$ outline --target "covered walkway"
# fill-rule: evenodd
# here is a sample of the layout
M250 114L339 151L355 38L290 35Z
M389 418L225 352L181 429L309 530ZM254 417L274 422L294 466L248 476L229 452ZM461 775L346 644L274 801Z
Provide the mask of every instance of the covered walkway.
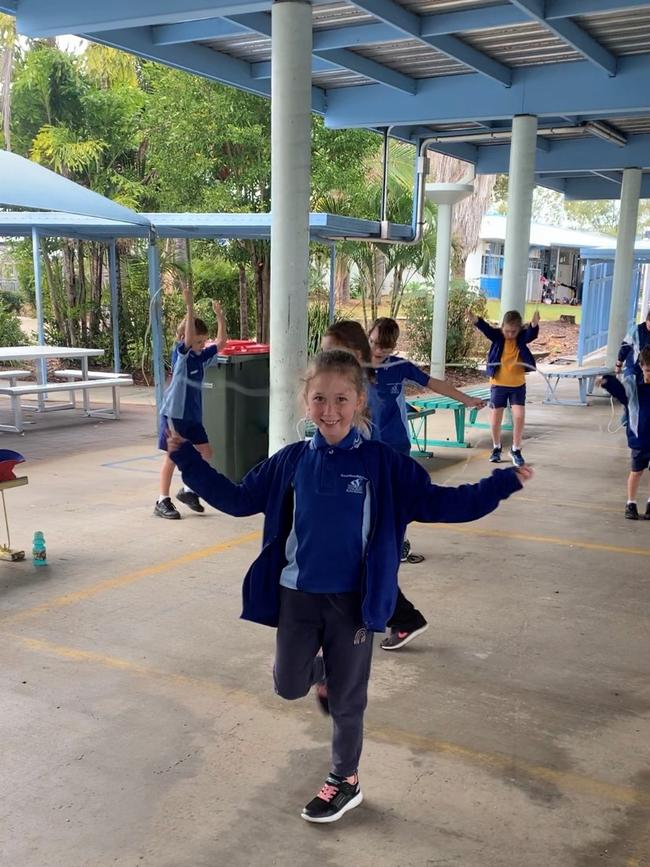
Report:
M650 523L624 521L621 504L628 457L622 433L607 434L611 408L604 400L588 409L541 406L542 380L534 379L525 453L539 474L525 492L482 521L466 526L412 527L411 540L427 563L402 568L401 582L432 622L428 632L399 655L376 650L362 769L365 803L334 828L318 828L299 821L298 810L312 795L327 762L329 727L310 698L291 705L274 696L270 679L275 632L239 620L241 576L259 548L260 518L234 519L214 512L173 523L148 518L147 501L157 488L154 408L131 405L107 445L106 431L95 420L77 426L73 444L61 415L30 436L29 485L8 497L15 538L27 542L40 515L48 545L50 568L36 575L27 562L2 572L1 650L4 764L0 787L3 810L3 863L55 867L146 864L162 867L260 867L273 864L398 865L455 864L464 867L637 867L647 864L649 848L650 748L647 635L647 577L650 564ZM488 471L486 433L473 432L475 450L449 451L430 462L434 480L454 484L478 479ZM22 447L23 439L5 436L7 448Z

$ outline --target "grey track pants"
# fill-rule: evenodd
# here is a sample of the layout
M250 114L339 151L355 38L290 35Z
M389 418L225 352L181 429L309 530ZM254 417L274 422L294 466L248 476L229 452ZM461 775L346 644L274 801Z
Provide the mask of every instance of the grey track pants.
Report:
M371 665L373 633L366 630L361 620L361 599L359 593L322 594L305 592L281 587L280 614L277 632L274 682L276 694L292 701L305 696L315 683L326 680L330 710L333 724L331 772L340 776L349 776L357 771L363 743L363 718L367 700L367 688Z

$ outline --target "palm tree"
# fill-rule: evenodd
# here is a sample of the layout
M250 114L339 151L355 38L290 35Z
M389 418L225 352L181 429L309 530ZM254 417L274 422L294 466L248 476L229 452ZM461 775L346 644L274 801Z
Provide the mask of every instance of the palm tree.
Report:
M4 140L4 146L6 150L11 150L11 84L14 56L17 40L14 16L0 14L0 97L2 117L2 125Z

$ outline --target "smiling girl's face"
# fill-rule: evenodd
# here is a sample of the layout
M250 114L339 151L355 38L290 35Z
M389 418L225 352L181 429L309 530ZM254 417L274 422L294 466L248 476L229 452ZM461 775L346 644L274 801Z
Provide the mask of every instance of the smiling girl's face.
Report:
M306 393L306 405L307 413L329 445L335 445L342 441L350 431L356 417L360 415L365 403L364 392L359 393L352 378L341 373L332 371L318 373L309 380Z

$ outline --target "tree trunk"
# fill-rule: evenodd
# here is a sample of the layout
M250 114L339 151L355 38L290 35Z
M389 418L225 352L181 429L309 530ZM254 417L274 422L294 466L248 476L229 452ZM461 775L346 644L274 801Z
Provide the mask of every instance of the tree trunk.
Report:
M85 254L84 245L82 241L77 241L78 264L79 280L78 284L79 288L78 295L79 312L81 324L81 339L84 346L88 346L88 304L87 285L84 254Z
M266 247L262 272L262 289L264 301L263 314L262 343L269 344L270 334L270 260L269 255L270 251L267 243Z
M335 267L335 273L334 277L335 283L335 296L338 305L342 306L350 302L350 263L348 257L340 253L336 256Z
M72 242L65 240L63 247L63 278L65 294L67 298L67 312L65 332L68 344L73 347L78 345L78 320L76 316L77 301L76 286L76 277L74 263L74 248Z
M238 263L239 277L239 291L240 313L240 339L247 339L248 335L248 292L249 288L244 264Z
M256 299L256 340L261 343L269 343L270 305L270 251L268 242L260 242L252 245L252 263L254 268Z
M41 248L42 257L45 267L47 281L50 299L50 303L52 314L56 323L57 330L65 342L67 338L66 325L66 320L62 313L59 295L60 287L59 281L54 273L51 260L46 250Z
M91 295L90 300L90 338L93 344L97 345L99 338L101 322L103 263L103 254L104 250L102 244L93 242L90 246L91 253L90 264L90 274L91 284L90 291Z

